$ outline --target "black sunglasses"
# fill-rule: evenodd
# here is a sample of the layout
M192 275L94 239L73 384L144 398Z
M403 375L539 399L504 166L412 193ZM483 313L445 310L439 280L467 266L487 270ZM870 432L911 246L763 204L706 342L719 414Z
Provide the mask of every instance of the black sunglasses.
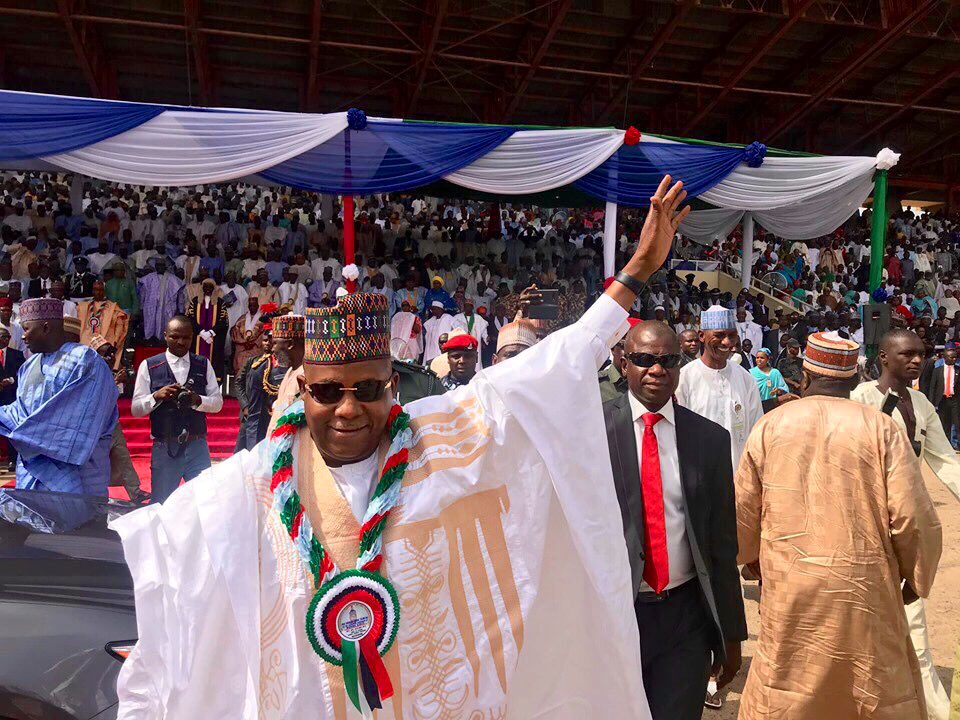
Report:
M390 380L384 381L376 379L370 379L357 382L354 387L345 387L339 382L330 382L314 383L306 386L307 392L316 402L326 405L339 403L347 391L353 392L358 402L373 402L379 400L386 388L392 384Z
M681 355L677 354L657 355L648 353L634 352L623 355L635 366L648 369L658 364L665 369L672 369L678 366L681 360Z

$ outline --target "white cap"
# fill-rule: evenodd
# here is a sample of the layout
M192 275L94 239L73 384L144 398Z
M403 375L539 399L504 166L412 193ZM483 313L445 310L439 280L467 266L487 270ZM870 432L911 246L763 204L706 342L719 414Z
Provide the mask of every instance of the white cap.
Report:
M431 303L431 307L436 307L442 309L445 307L443 303L439 301L434 301Z

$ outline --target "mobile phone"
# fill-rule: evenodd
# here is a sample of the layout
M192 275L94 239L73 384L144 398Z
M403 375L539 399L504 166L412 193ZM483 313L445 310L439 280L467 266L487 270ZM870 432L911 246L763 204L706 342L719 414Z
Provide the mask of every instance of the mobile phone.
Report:
M526 314L529 319L538 320L556 320L559 316L558 293L558 289L543 289L538 291L542 297L542 301L540 304L530 305Z

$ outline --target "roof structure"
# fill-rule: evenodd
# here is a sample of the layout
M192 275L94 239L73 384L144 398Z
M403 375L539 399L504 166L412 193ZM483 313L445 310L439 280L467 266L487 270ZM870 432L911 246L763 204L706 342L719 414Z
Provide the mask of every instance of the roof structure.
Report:
M643 131L743 144L758 140L772 146L817 153L872 155L886 145L904 155L890 179L899 196L960 202L960 2L944 0L0 0L0 86L7 89L151 102L321 112L361 107L370 115L467 122L636 127Z

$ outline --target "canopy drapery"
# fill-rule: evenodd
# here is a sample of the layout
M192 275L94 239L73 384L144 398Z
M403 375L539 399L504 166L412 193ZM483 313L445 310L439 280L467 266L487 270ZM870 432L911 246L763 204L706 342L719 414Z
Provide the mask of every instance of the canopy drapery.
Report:
M686 142L612 128L539 129L508 126L414 122L368 117L356 108L344 113L316 114L169 106L0 91L0 169L59 169L121 183L166 186L223 182L256 175L270 182L332 194L357 195L413 189L442 180L470 190L500 195L537 193L572 186L602 202L645 207L664 173L683 181L689 194L716 208L691 212L681 230L702 243L727 234L749 210L760 224L786 239L806 239L830 232L851 216L870 194L875 170L892 167L898 156L886 149L876 157L784 157L756 142L745 147Z

